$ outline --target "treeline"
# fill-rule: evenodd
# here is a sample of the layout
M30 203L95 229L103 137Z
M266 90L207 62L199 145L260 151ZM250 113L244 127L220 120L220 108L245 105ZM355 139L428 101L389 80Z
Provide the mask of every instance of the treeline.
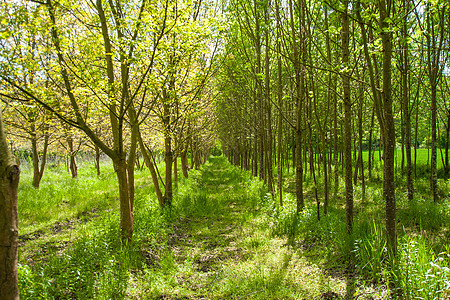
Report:
M439 201L437 185L437 157L438 145L442 146L444 176L448 176L449 168L448 152L450 125L448 45L450 41L450 4L446 1L400 1L380 0L376 1L232 0L227 2L228 31L224 48L224 61L217 83L220 94L217 101L217 114L224 152L233 163L249 170L267 183L270 191L283 203L283 173L291 166L295 169L297 213L304 208L303 179L309 173L314 182L318 209L321 197L317 197L318 172L323 173L323 213L327 215L330 197L336 197L343 192L338 189L341 171L345 182L346 218L347 230L352 231L354 198L353 184L362 184L363 194L365 181L371 179L374 166L374 150L382 148L383 180L383 196L385 200L386 225L389 247L396 252L395 150L401 149L400 171L406 178L408 199L414 198L414 181L413 170L416 163L418 145L430 145L430 201ZM363 152L367 148L368 156L364 159Z

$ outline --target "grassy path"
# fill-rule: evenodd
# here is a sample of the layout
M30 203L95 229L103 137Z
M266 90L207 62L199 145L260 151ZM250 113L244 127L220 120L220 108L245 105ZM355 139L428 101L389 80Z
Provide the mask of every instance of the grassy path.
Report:
M25 227L21 236L21 245L19 251L19 286L22 299L340 299L347 293L347 282L345 277L325 271L320 265L322 259L305 255L310 245L303 242L288 243L287 239L273 235L273 200L267 196L264 185L249 174L230 165L224 157L213 157L198 171L191 171L188 180L181 179L172 210L162 213L155 199L147 170L138 172L133 243L130 247L122 244L118 236L119 217L117 202L113 197L115 185L112 172L104 178L83 177L76 181L70 179L58 181L37 192L35 196L45 195L48 189L58 189L57 197L48 204L47 200L41 203L68 212L61 216L48 213L43 223L41 214L27 212L38 206L29 205L40 201L37 197L22 197L22 203ZM361 299L370 299L375 294L364 291L353 291ZM29 189L25 186L22 193L26 196Z
M203 168L196 187L202 191L195 197L189 199L191 205L196 202L197 211L191 211L173 222L173 231L169 237L167 245L172 261L172 272L165 276L165 284L156 289L151 288L153 297L161 299L305 299L311 298L320 299L332 299L336 296L345 294L345 280L331 277L323 272L316 266L310 264L302 254L301 248L289 246L286 239L271 236L269 216L257 204L259 196L249 178L242 175L239 170L232 169L223 158L214 158Z

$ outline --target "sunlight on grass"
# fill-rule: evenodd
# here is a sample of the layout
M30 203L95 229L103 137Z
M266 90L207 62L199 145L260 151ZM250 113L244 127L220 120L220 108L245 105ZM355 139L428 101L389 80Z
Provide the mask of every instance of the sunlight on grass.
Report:
M272 197L263 183L246 172L230 165L224 157L213 157L199 170L191 170L188 178L180 177L172 208L161 211L147 170L137 171L133 244L125 245L120 242L118 230L119 218L116 177L111 165L104 162L101 176L96 176L93 166L81 167L79 179L73 179L64 170L48 169L39 189L31 188L31 171L24 169L19 198L21 223L19 261L19 282L22 299L78 298L83 299L163 298L250 299L294 299L349 296L361 299L386 298L391 291L400 290L408 300L419 297L431 299L448 297L450 275L449 266L449 225L450 205L448 201L435 204L422 196L421 189L426 189L427 180L417 180L417 197L410 202L401 188L397 188L398 216L400 227L398 259L387 254L383 221L383 198L380 186L375 183L369 183L363 198L361 186L355 186L355 213L353 235L346 234L342 198L332 199L328 216L322 216L318 222L315 203L307 196L305 209L297 216L295 197L285 192L282 207ZM446 181L439 181L439 189L443 195L450 190ZM311 193L313 180L305 180L305 192Z

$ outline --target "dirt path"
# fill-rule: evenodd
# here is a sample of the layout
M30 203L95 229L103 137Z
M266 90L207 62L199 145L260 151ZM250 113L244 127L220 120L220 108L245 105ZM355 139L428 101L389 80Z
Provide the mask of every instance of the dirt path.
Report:
M222 200L220 209L202 216L190 216L177 219L173 225L173 231L167 243L177 266L176 278L172 287L166 290L158 299L336 299L346 294L346 280L329 276L316 266L308 262L303 255L301 249L287 245L287 239L274 237L270 233L269 216L252 208L239 199L238 195L245 192L245 187L232 180L233 176L223 169L213 169L218 166L211 166L204 170L209 176L202 176L202 184L207 190L207 201L212 201L218 197Z

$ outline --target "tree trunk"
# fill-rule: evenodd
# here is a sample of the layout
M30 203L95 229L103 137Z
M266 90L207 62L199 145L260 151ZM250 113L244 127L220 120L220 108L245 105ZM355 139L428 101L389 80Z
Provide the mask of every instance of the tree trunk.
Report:
M148 168L149 168L157 197L159 203L161 208L164 208L165 204L163 195L160 186L159 181L159 177L156 170L153 162L152 153L146 148L144 144L140 133L138 133L138 136L139 146L143 155L144 161Z
M169 134L166 134L165 141L165 168L166 172L165 177L165 190L164 199L167 205L170 207L172 203L173 192L172 185L172 170L173 156L171 146L171 139Z
M374 119L374 109L372 109L371 122L370 128L369 131L368 151L368 173L369 181L370 181L372 177L372 173L373 155L373 140L372 142L373 137Z
M438 202L437 181L437 99L437 89L436 85L432 84L431 87L431 167L430 165L431 177L430 179L431 183L431 189L433 196L434 202Z
M427 2L426 6L427 36L426 34L427 44L428 76L429 77L431 93L431 170L430 183L434 201L437 202L439 198L437 188L437 85L442 72L441 51L445 38L444 36L445 20L446 15L444 6L441 10L440 4L435 4ZM437 5L436 10L431 9L430 5ZM439 33L435 31L439 29Z
M39 188L41 180L42 179L45 168L47 156L48 148L49 137L47 133L46 132L44 139L43 151L41 161L39 161L39 156L36 136L34 135L31 140L33 157L32 156L33 162L33 185L35 188Z
M409 69L408 60L408 45L407 38L408 32L407 25L409 6L409 1L403 0L403 10L405 14L403 21L401 32L404 40L402 47L403 51L400 51L400 58L402 65L401 73L402 77L402 95L403 113L404 119L406 162L407 183L408 195L408 199L412 200L414 195L412 175L412 168L411 145L411 126L410 103L409 95L408 76Z
M280 206L283 206L283 170L282 145L283 129L282 114L283 98L282 70L281 49L281 32L282 28L280 15L279 8L280 5L279 0L276 0L275 3L277 25L277 38L276 42L277 52L277 86L278 114L278 131L277 158L277 190Z
M444 169L446 177L447 176L449 172L450 167L449 164L449 153L448 149L449 147L450 129L450 108L447 112L447 120L446 129L445 154L445 164Z
M112 162L118 179L119 186L120 206L120 222L121 236L123 241L131 242L133 231L133 215L131 207L128 183L126 158L122 158Z
M296 210L297 214L304 209L303 188L303 172L302 125L303 120L302 117L302 111L304 91L304 70L300 63L300 57L304 57L305 53L304 48L303 41L300 37L300 53L298 53L296 29L294 25L294 12L292 0L290 0L289 4L291 32L294 42L294 61L296 92L296 112L295 145L296 158L295 159L296 187L296 197L297 201ZM299 6L300 27L304 25L304 16L302 12L302 6Z
M78 169L75 158L75 155L70 155L70 169L72 177L73 178L77 178L78 176Z
M344 144L345 176L346 204L346 224L348 233L352 231L353 217L353 199L352 170L352 153L351 149L352 145L352 140L351 117L352 119L350 92L350 84L349 71L345 71L342 75L343 88L344 118ZM348 1L344 1L344 11L341 16L342 18L342 62L345 68L349 69L349 29L348 6Z
M71 137L68 137L67 140L69 151L69 167L71 172L72 178L77 178L78 174L78 170L75 158L75 153L73 145L73 141Z
M130 116L131 132L130 145L127 163L128 188L129 192L130 209L132 213L134 211L135 193L135 168L136 158L138 139L139 130L134 110L131 107L129 108Z
M94 145L95 153L95 164L97 172L97 176L99 176L101 175L100 164L100 148L96 145Z
M178 162L177 164L178 159L177 155L175 155L173 161L173 170L174 182L174 186L176 190L178 187Z
M365 186L364 165L362 148L363 136L363 125L362 127L363 119L363 105L364 103L363 98L364 90L361 84L360 85L360 96L358 124L358 162L355 168L359 168L360 172L361 179L362 195L363 200L365 197ZM356 175L356 170L355 173Z
M392 2L389 2L387 7L384 0L380 0L379 4L380 12L380 22L383 53L383 81L382 92L384 119L383 157L384 159L383 184L383 192L386 208L386 224L388 247L394 253L396 253L397 244L396 221L395 177L394 174L395 152L395 126L392 109L391 82L391 68L392 46L392 34L389 30L389 25L387 21L390 16Z
M181 153L181 163L183 176L186 178L188 178L188 164L187 153L187 149L184 149Z
M265 57L265 107L267 119L267 123L266 124L267 128L266 147L266 162L268 189L274 197L274 193L273 162L273 144L272 121L272 110L270 88L270 61L269 52L270 48L269 31L269 7L267 7L265 15L266 29L264 30L266 46Z
M4 130L2 116L0 110L0 299L11 300L19 299L17 268L18 232L18 209L17 202L19 178L20 178L20 170L18 161L11 153L8 147Z

